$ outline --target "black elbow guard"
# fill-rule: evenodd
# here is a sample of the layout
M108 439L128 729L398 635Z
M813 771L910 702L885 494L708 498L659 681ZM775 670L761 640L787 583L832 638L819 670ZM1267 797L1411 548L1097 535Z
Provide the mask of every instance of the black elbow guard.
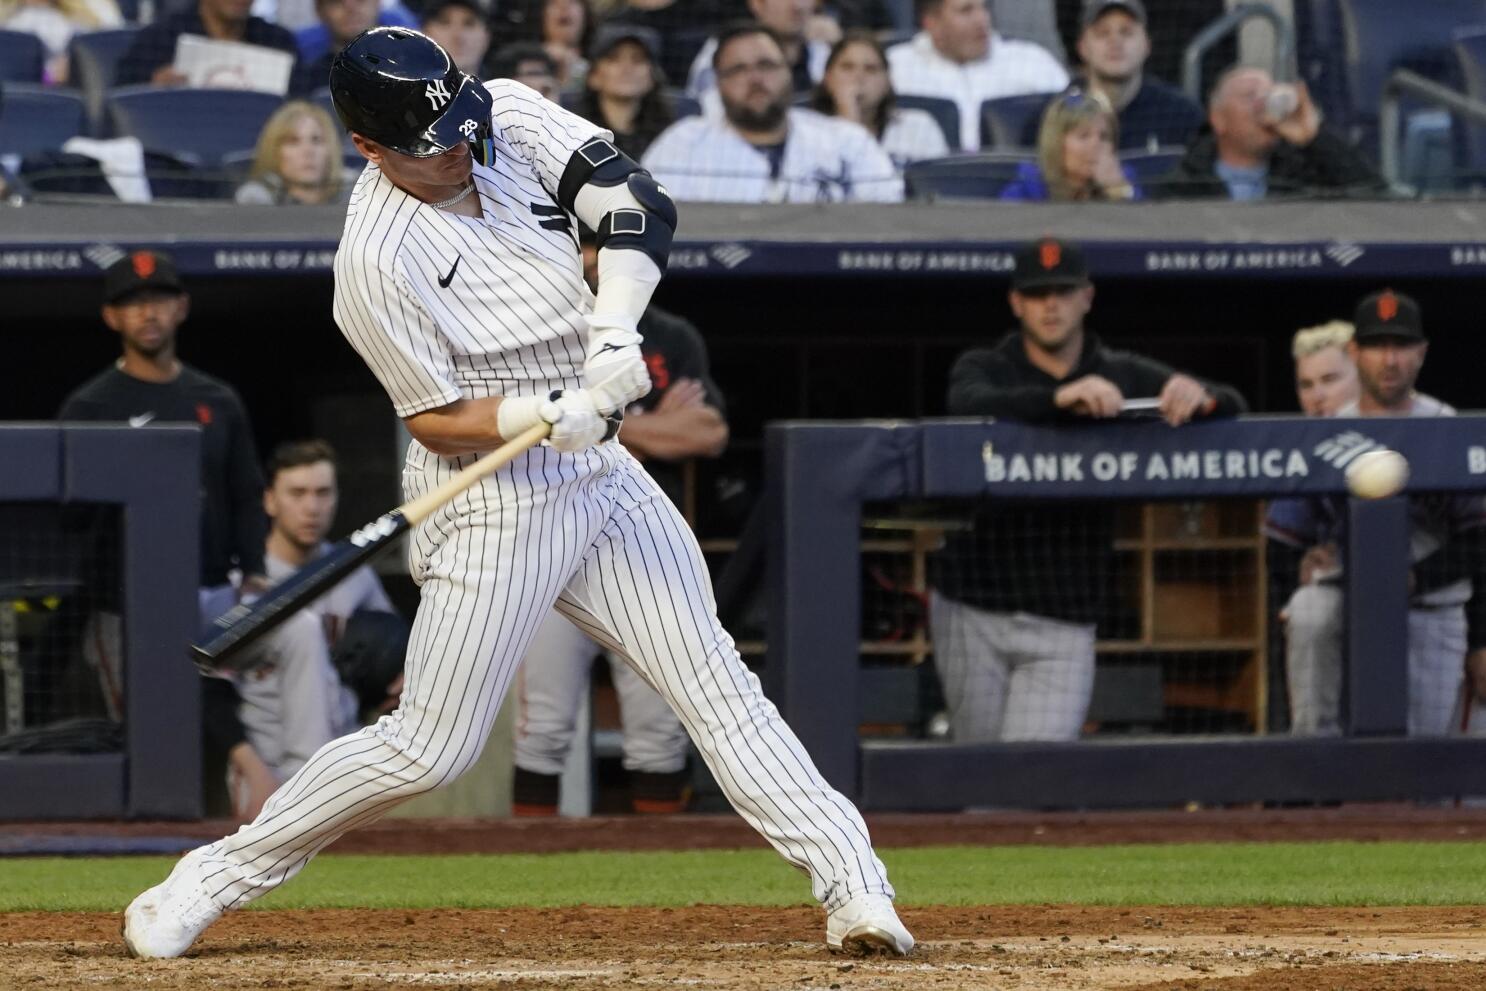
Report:
M606 188L623 184L632 174L644 172L640 165L607 140L597 138L576 149L566 166L558 187L558 204L571 214L576 214L576 199L582 188L589 183Z
M674 204L661 186L648 173L640 172L629 176L627 183L630 193L645 209L623 208L612 211L603 218L596 233L597 249L613 248L643 251L652 259L662 274L666 272L677 216Z
M678 218L674 202L652 176L607 140L595 139L576 150L565 169L558 188L558 202L567 212L576 214L576 198L586 184L607 188L623 184L642 209L624 208L613 210L602 219L596 231L596 242L599 249L607 247L643 251L665 272Z

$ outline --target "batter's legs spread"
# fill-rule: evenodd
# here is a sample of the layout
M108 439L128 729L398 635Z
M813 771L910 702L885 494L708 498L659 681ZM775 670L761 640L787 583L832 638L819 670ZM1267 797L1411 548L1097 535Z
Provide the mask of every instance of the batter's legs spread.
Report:
M539 624L603 523L605 507L592 499L593 477L570 478L554 486L531 491L525 479L574 475L572 459L543 448L533 452L430 518L414 535L411 555L415 577L422 578L422 597L410 639L404 691L399 709L373 725L326 745L268 801L257 820L202 851L204 886L218 904L231 909L263 895L296 874L319 850L350 829L375 821L396 805L452 781L474 763L488 735L508 685ZM421 471L407 480L410 498L459 467L427 455Z
M708 573L695 540L683 519L639 465L626 455L619 462L612 477L614 508L607 524L559 603L559 608L599 641L617 647L674 708L733 807L789 861L811 875L814 896L831 912L859 895L893 895L884 867L873 851L865 824L854 806L824 781L800 742L762 692L757 678L742 664L732 640L718 622Z

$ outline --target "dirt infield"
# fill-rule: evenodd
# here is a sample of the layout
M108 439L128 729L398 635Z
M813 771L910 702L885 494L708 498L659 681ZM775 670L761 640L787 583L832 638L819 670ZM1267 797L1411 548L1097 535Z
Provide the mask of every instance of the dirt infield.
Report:
M235 913L218 923L183 960L146 962L127 959L118 937L118 917L106 915L0 914L0 986L8 988L317 988L432 987L486 989L565 989L664 988L740 991L835 989L989 989L1025 991L1475 991L1486 986L1486 909L1240 909L1098 908L1049 906L996 909L907 908L903 916L922 943L908 960L842 958L824 951L819 911L804 908L581 909L486 911L272 911Z

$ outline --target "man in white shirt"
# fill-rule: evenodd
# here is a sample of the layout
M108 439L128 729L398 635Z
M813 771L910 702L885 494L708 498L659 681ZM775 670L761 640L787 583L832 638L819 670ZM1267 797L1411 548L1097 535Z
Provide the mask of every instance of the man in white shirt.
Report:
M780 41L790 73L792 90L797 93L808 93L822 79L832 44L824 40L807 38L806 31L815 7L813 0L747 0L748 15L774 34ZM722 111L713 62L721 33L706 42L695 57L686 84L686 94L699 101L707 114L718 117Z
M642 163L676 200L755 203L867 201L900 202L903 197L903 184L887 154L862 126L793 106L789 68L781 44L764 26L750 23L728 27L720 36L713 63L724 113L717 117L695 116L683 119L664 131L647 150Z
M960 110L960 140L963 151L977 151L980 147L980 108L985 100L1024 94L1061 91L1070 83L1066 70L1048 51L1033 43L1005 38L994 32L987 0L916 0L915 8L922 31L913 39L887 51L893 86L897 94L934 97L953 100Z

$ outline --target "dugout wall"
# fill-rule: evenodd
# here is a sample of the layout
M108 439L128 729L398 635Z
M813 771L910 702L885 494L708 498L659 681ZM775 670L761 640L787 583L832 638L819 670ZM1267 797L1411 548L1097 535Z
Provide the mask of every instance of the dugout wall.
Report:
M1346 736L1331 739L1282 736L1139 738L1052 743L980 744L861 740L860 555L862 504L872 501L933 498L1160 499L1332 495L1344 492L1344 467L1357 452L1379 444L1402 452L1414 467L1410 492L1479 494L1486 489L1486 416L1429 420L1257 418L1196 424L1174 430L1156 422L1055 429L989 421L782 423L768 428L771 623L766 674L771 695L829 780L871 810L946 810L977 806L1055 808L1135 807L1200 802L1407 800L1486 794L1486 739L1406 737L1409 520L1404 498L1348 504ZM1035 473L1011 467L1038 461L1048 467Z
M99 574L89 555L47 550L65 545L64 533L31 532L0 547L0 607L15 612L33 600L61 600L91 592L97 608L118 611L123 661L118 737L93 731L88 753L47 746L46 730L67 731L62 719L28 726L24 706L19 709L20 725L0 739L25 744L0 747L0 819L81 818L193 818L201 816L199 679L184 650L196 633L200 432L189 426L0 425L0 519L11 507L44 506L62 509L59 531L67 529L66 510L106 506L116 511L118 524L95 535L116 545L118 569ZM0 648L6 654L8 718L17 714L16 701L35 701L37 683L49 684L56 671L43 670L33 642L20 635ZM65 656L45 655L47 665L71 664L82 677L90 677L82 643L72 643Z

